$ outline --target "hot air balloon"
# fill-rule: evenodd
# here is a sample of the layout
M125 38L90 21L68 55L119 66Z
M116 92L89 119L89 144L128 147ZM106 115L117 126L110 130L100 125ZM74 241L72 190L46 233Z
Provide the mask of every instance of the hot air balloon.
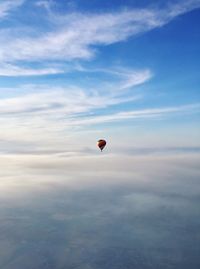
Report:
M101 151L103 150L106 145L106 141L104 139L100 139L100 141L99 139L97 144Z

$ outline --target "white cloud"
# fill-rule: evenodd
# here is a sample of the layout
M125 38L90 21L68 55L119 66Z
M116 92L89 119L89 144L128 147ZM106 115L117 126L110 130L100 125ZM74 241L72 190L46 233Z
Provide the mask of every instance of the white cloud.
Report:
M172 18L177 16L191 11L192 10L200 7L200 0L186 0L182 1L177 1L170 5L169 10L169 16L172 17Z
M0 114L6 115L17 114L32 114L36 115L47 114L55 114L55 112L63 113L63 115L75 115L78 113L82 113L89 112L96 109L103 108L125 102L130 100L132 101L140 97L137 95L133 95L129 97L118 96L118 93L115 94L114 92L105 94L101 94L100 92L87 91L87 93L84 89L76 88L75 87L66 89L62 88L49 89L49 91L34 94L34 93L16 97L12 98L8 98L0 99Z
M75 59L89 59L95 55L95 47L100 45L102 46L126 40L127 39L140 33L145 32L164 25L177 16L200 6L200 1L192 1L186 2L184 1L179 4L171 5L169 8L161 10L157 9L140 9L124 10L117 12L101 14L85 14L77 13L67 14L66 17L56 16L55 15L53 24L58 28L54 31L40 34L40 36L36 37L23 36L11 38L10 36L1 36L0 55L1 61L8 62L22 60L27 61L56 60L69 61Z
M135 100L142 97L141 95L134 93L126 95L126 92L133 87L144 83L151 78L151 71L147 69L141 70L122 69L94 70L86 69L79 72L91 72L106 73L109 77L111 74L112 83L106 82L102 83L100 88L95 84L94 86L86 89L75 86L74 85L65 87L51 87L48 85L44 86L30 85L24 86L17 91L29 92L33 92L37 91L37 93L28 93L22 96L21 95L17 97L0 99L0 114L33 113L33 114L50 113L55 111L59 111L66 114L71 114L87 112L96 109L103 108L121 103ZM7 71L0 69L0 75L32 75L48 74L50 68L38 70L26 69L22 69L11 65L7 65ZM63 72L61 67L59 68L51 69L51 73ZM1 92L7 92L8 89L0 88Z
M0 67L0 76L11 76L15 77L24 76L34 76L49 75L63 73L66 71L62 68L57 68L52 66L50 67L34 69L22 67L10 64L2 64Z
M105 123L108 122L121 121L129 119L144 119L146 118L151 119L166 116L168 116L181 113L199 113L200 111L200 104L188 104L190 105L186 105L171 107L145 109L129 111L125 112L119 112L114 114L99 116L92 117L88 117L84 119L80 119L72 121L72 124L85 125Z
M2 0L0 4L0 18L7 16L9 13L11 11L16 8L20 6L24 3L25 0Z
M123 183L136 184L137 187L137 182L149 184L156 183L155 187L164 186L165 191L170 187L175 178L183 178L185 174L193 178L199 178L199 154L182 154L178 155L173 153L165 155L143 155L139 156L129 155L113 154L94 154L96 155L85 154L79 155L77 151L74 155L60 157L59 155L52 154L35 155L27 154L23 155L15 154L0 154L0 161L2 165L0 172L0 187L2 195L6 195L5 191L17 193L20 189L20 196L22 195L24 186L24 193L28 188L39 190L45 186L54 188L60 184L64 186L79 188L83 189L90 186L108 186L111 184ZM195 195L199 195L199 188L189 188L187 183L185 188L181 189L181 194L191 192ZM131 197L126 197L130 201ZM178 191L175 187L174 192ZM49 184L44 183L53 183L53 185ZM24 203L24 199L21 201Z
M127 71L121 74L125 79L123 83L121 84L119 88L122 89L127 89L141 84L149 80L152 76L152 72L148 69L144 70L142 71L144 72L136 72L138 71L132 72L127 72Z
M52 1L48 0L49 1L43 0L39 1L36 1L35 4L36 6L45 8L48 12L49 11L51 7L51 5L54 3Z
M70 88L66 89L62 88L48 88L46 91L33 93L11 98L0 99L0 121L1 129L0 138L4 140L11 140L30 141L47 141L52 139L55 141L63 141L66 132L71 136L77 128L81 130L87 126L92 126L109 122L124 121L130 119L154 119L182 114L199 113L200 109L200 104L196 104L168 107L153 108L128 111L113 113L106 112L105 108L109 108L114 105L118 105L131 100L131 101L139 99L138 95L133 92L131 96L119 95L118 91L114 95L114 92L101 94L101 92L86 91L80 88ZM103 111L103 115L98 115L99 111Z
M105 81L100 88L96 85L96 80L94 87L86 88L87 89L73 86L61 87L55 87L47 85L27 85L17 89L1 88L0 109L0 122L1 128L0 139L3 140L6 148L13 148L18 147L23 148L23 143L28 141L31 143L48 144L50 140L55 141L57 148L60 143L66 142L66 129L69 136L78 128L84 129L82 124L79 124L79 120L84 119L99 111L104 111L112 106L122 104L126 102L132 102L142 97L141 95L134 91L129 91L133 86L141 84L147 81L151 72L145 69L144 70L118 69L105 69L101 70L96 70L96 72L103 72L112 77L112 83L108 85ZM94 71L88 69L83 71L89 73ZM12 97L6 97L8 93ZM129 89L127 86L128 82L130 87ZM5 141L15 141L12 143ZM130 78L132 83L129 83ZM126 87L121 87L125 84ZM32 147L30 143L29 148Z

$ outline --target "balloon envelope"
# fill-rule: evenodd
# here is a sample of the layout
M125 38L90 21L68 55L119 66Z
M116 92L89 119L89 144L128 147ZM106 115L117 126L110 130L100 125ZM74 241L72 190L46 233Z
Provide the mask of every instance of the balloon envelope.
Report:
M98 146L101 150L101 152L106 145L106 141L104 139L100 139L97 144Z

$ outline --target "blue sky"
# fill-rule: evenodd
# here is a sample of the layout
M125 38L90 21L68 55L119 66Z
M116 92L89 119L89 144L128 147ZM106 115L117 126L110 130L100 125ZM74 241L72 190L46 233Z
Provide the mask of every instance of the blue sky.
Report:
M3 151L19 152L28 149L34 151L39 149L60 150L64 148L72 150L94 149L95 142L100 138L107 138L111 146L129 147L130 143L134 147L154 147L158 146L171 147L199 147L199 123L200 101L199 89L200 81L200 34L199 30L200 10L200 0L178 1L42 1L21 0L11 1L0 1L0 99L1 129L0 136Z

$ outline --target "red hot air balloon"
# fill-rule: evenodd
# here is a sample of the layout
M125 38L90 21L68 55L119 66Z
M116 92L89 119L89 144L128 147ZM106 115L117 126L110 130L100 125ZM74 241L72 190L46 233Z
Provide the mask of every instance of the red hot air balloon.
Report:
M97 144L101 151L103 150L106 145L106 141L102 139L100 139Z

